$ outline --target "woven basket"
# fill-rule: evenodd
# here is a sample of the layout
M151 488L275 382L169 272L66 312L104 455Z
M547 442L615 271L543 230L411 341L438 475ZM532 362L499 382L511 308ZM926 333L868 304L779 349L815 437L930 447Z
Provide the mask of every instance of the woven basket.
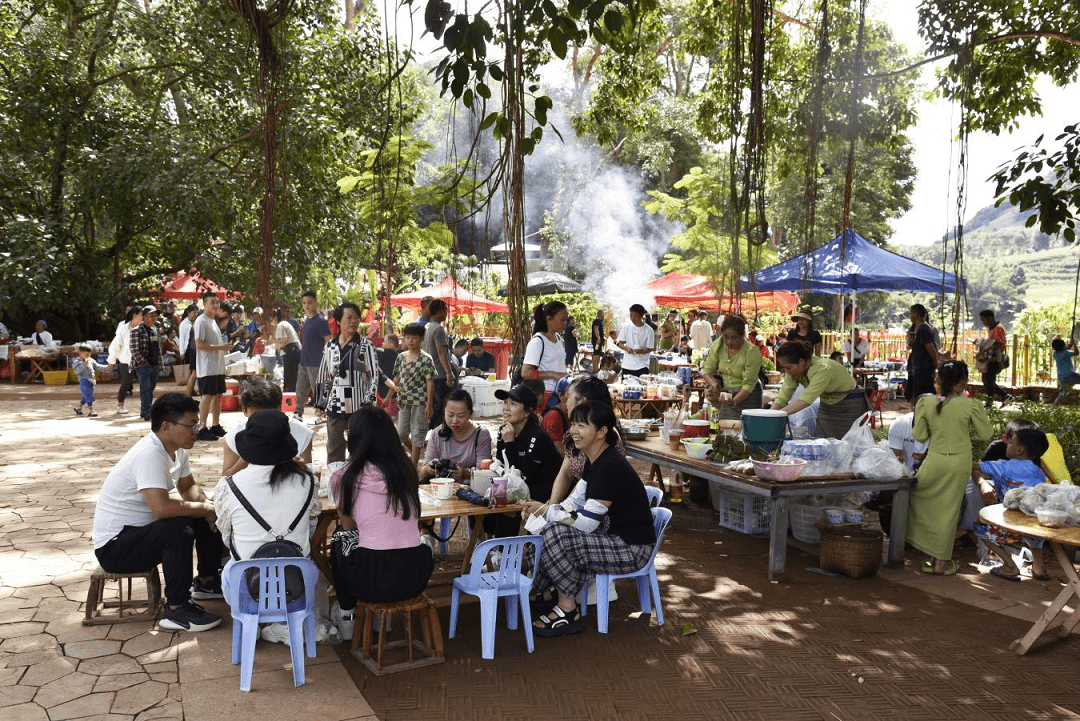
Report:
M819 565L826 570L841 573L851 578L856 579L876 574L880 568L882 553L883 535L881 531L863 528L834 528L823 524L820 528Z

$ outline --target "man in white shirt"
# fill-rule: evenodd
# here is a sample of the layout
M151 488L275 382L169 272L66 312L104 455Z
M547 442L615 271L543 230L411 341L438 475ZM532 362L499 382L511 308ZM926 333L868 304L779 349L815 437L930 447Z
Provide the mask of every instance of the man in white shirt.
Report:
M221 536L213 529L214 505L196 485L189 465L187 450L194 445L199 406L190 396L170 392L157 399L150 408L151 433L136 443L110 471L100 490L94 516L92 539L97 559L104 570L115 573L142 572L161 564L164 572L166 605L158 626L170 630L203 631L220 624L221 618L205 611L191 600L222 598L218 569L221 557ZM198 577L192 582L192 546L198 555ZM180 498L169 496L174 487Z
M695 314L697 319L689 327L690 347L694 356L700 356L707 352L711 346L712 342L712 325L708 319L708 314L704 311L699 311Z
M202 427L198 432L197 440L216 440L227 433L220 425L221 398L225 390L225 354L232 346L232 342L223 342L221 329L218 323L220 311L220 300L215 292L207 292L202 295L203 305L203 312L194 322L194 338L196 349L196 367L200 397L199 408L199 421ZM213 425L208 427L207 420L212 415Z
M626 323L620 331L617 342L618 347L624 354L622 365L624 375L640 376L648 373L650 356L656 345L655 338L655 333L651 327L644 322L645 308L640 304L635 304L630 307L630 322Z
M869 344L868 339L862 337L859 333L858 328L853 328L851 334L846 337L842 345L842 351L847 357L853 369L862 366L865 358L869 351ZM858 338L853 350L851 341L852 337Z
M889 428L888 437L888 445L897 457L902 461L909 472L914 473L915 465L925 457L930 441L922 442L916 441L912 435L912 431L914 419L914 412L909 412L895 419Z

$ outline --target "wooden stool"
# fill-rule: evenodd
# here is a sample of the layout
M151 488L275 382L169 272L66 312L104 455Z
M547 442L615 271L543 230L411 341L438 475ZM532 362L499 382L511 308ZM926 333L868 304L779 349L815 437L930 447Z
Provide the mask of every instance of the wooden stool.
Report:
M444 663L445 659L441 627L435 605L424 593L416 597L399 602L358 604L358 613L363 605L363 646L358 656L359 661L374 674L380 676L425 666ZM405 638L393 641L386 641L388 617L399 612L404 613ZM407 649L409 658L397 663L383 666L384 650ZM379 625L379 638L376 658L371 658L372 634L372 620L377 615ZM418 612L422 640L414 638L412 620L413 612ZM355 656L360 643L359 629L354 629L351 647ZM416 657L414 651L420 651L421 657Z
M91 574L91 581L87 596L85 615L82 625L92 625L152 621L156 619L161 605L162 592L159 574L156 566L148 571L128 573L109 573L99 567ZM132 579L140 578L145 581L147 600L132 600ZM118 595L116 600L103 600L106 582L116 580ZM104 608L117 608L117 615L101 615ZM123 581L127 579L127 595L125 600Z

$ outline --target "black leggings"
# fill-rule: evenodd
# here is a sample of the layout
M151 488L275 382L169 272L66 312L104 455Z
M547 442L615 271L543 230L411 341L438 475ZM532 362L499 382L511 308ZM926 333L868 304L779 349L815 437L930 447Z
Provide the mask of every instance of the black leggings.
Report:
M120 383L117 395L117 400L118 404L123 404L126 398L132 395L132 380L129 365L118 361L117 365Z

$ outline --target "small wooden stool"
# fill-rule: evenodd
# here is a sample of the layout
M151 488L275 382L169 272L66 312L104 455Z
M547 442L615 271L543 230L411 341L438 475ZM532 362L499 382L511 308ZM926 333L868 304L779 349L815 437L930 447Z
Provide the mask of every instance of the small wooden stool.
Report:
M87 596L85 614L82 625L112 624L155 620L160 609L162 594L160 578L156 566L148 571L129 573L109 573L99 567L91 574L91 581ZM146 584L147 600L132 600L132 579L142 578ZM106 582L117 580L117 600L103 600ZM101 615L104 608L117 608L117 615ZM124 590L124 579L127 579L127 594L125 599Z
M374 674L380 676L425 666L444 663L445 659L441 627L435 605L424 593L416 597L399 602L362 604L364 620L363 629L363 646L358 656L359 661ZM405 638L393 641L386 641L388 616L400 612L405 614ZM383 666L384 650L407 649L409 658L400 662ZM372 620L377 615L379 625L379 638L376 658L371 658L372 634ZM412 612L419 612L419 621L422 640L413 637ZM353 634L351 647L355 656L360 643L360 635L357 628ZM414 651L418 651L422 655L417 659Z

